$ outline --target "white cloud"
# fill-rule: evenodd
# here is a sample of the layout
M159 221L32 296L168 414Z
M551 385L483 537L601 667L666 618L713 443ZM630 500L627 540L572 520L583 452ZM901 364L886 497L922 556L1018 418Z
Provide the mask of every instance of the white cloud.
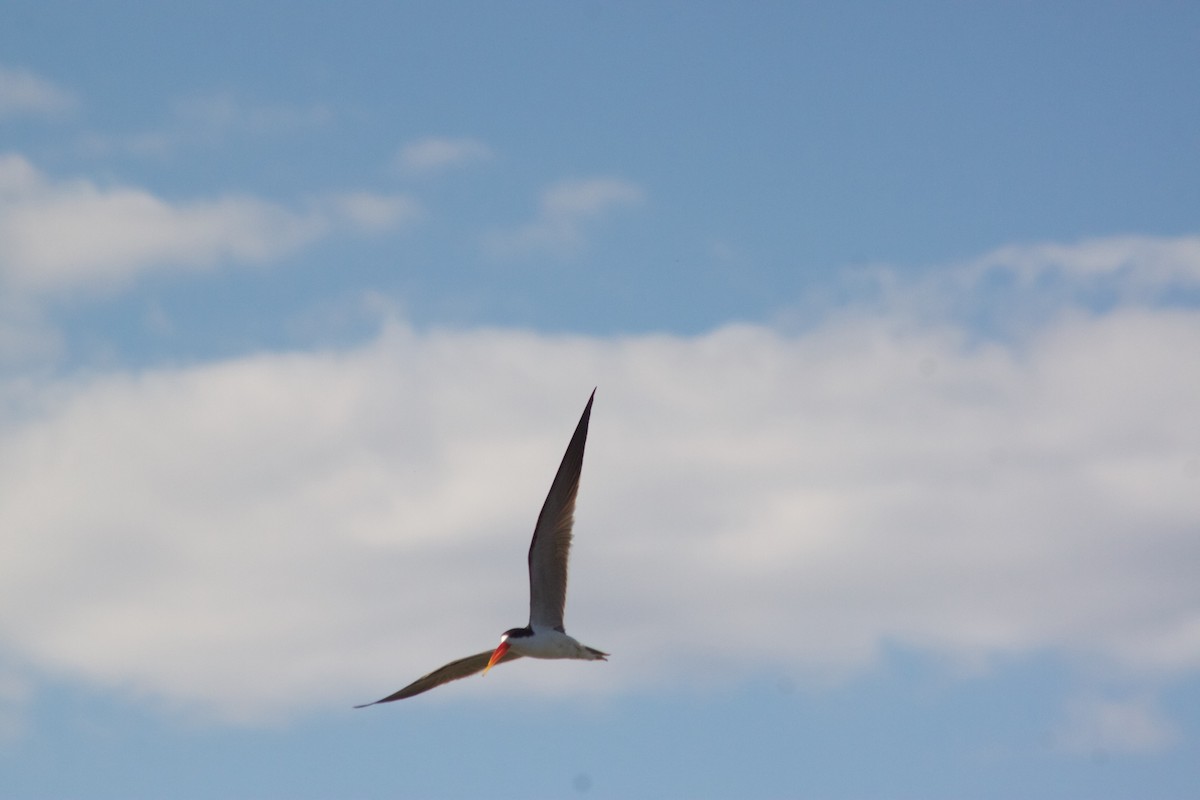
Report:
M493 233L486 241L487 250L493 255L504 257L546 252L559 256L571 254L582 245L587 227L615 210L638 205L644 201L645 193L639 186L624 179L602 177L588 179L564 181L547 188L541 195L538 212L534 220L512 231Z
M470 138L451 138L429 137L405 144L400 148L393 160L394 168L403 174L410 175L428 174L466 165L470 163L487 160L492 157L492 150L486 143Z
M567 438L591 386L599 385L580 500L567 629L615 655L608 664L521 664L445 691L443 697L528 690L597 691L670 680L706 681L770 669L834 678L871 665L886 641L969 662L1050 650L1152 680L1200 671L1200 590L1192 567L1199 562L1200 458L1200 316L1188 309L1122 308L1106 314L1064 313L1015 344L973 342L957 325L906 321L904 312L840 316L796 335L761 326L731 326L696 337L644 336L604 339L495 330L417 334L393 324L375 341L351 350L262 355L201 366L23 384L0 429L0 529L6 532L6 558L0 562L0 647L38 668L232 718L369 700L454 657L488 647L505 628L524 622L526 538Z
M346 225L367 231L392 228L416 216L416 202L399 195L349 193L318 199L299 211L250 196L230 196L179 203L166 200L138 187L98 185L88 180L51 181L21 156L0 156L0 281L11 290L41 292L75 288L105 288L125 283L136 275L150 270L205 267L220 263L259 263L278 259Z
M1088 756L1106 755L1149 754L1160 752L1172 745L1178 739L1178 732L1173 723L1166 719L1151 697L1116 699L1089 697L1078 699L1070 704L1066 718L1057 731L1056 742L1058 749L1069 754Z
M0 66L0 118L20 116L43 116L60 114L71 110L76 107L77 101L73 94L49 81L27 70L10 68Z

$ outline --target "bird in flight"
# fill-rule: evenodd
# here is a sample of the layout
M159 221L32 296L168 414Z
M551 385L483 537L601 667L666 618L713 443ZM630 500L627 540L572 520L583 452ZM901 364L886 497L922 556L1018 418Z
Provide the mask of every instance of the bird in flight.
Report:
M409 698L449 682L487 671L494 666L525 656L546 659L606 660L608 654L582 644L565 632L563 621L566 595L569 551L571 543L574 511L594 394L593 390L564 455L536 523L528 555L530 590L530 618L526 626L505 631L495 649L458 659L420 678L394 693L377 701L354 707L359 708Z

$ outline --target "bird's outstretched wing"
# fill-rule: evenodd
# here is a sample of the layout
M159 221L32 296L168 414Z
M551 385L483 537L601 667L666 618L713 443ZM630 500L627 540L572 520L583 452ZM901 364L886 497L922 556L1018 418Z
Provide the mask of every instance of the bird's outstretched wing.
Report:
M541 630L562 629L567 586L569 552L572 539L573 518L590 416L595 390L593 390L568 446L538 518L528 554L530 585L530 625Z
M364 708L369 706L408 698L420 694L443 684L479 673L486 667L494 651L490 650L456 660L420 678L391 695L374 702L356 706L353 708ZM509 649L496 663L500 664L522 657Z

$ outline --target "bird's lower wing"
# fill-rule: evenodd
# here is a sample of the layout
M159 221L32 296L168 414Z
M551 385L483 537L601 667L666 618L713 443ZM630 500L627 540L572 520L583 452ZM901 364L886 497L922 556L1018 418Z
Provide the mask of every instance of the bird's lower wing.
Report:
M361 708L408 698L420 694L443 684L479 673L487 666L493 652L489 650L454 661L420 678L391 695L374 702L356 706L353 708ZM510 649L496 663L500 664L522 657Z

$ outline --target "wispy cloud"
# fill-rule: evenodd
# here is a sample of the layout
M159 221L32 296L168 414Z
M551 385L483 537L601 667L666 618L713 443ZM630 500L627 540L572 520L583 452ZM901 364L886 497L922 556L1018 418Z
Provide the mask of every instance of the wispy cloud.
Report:
M1153 698L1146 696L1118 699L1091 697L1078 699L1070 704L1066 718L1056 733L1057 748L1066 753L1091 757L1102 755L1150 754L1163 751L1176 742L1179 734L1175 725L1164 717Z
M79 149L91 158L124 155L140 157L169 157L182 148L215 146L237 137L261 137L282 136L320 129L329 125L334 120L334 111L326 104L291 105L278 103L255 103L246 100L228 91L181 98L172 103L164 122L150 129L129 133L88 132L79 138Z
M73 93L30 71L0 66L0 118L20 116L49 116L61 114L73 110L77 105L77 100Z
M16 365L48 364L62 352L63 340L61 332L46 320L40 304L27 297L23 297L0 291L0 369Z
M24 711L33 694L28 683L12 675L8 675L0 670L0 745L6 744L19 738L24 730Z
M101 186L86 179L51 181L22 156L0 156L0 281L12 291L39 292L76 288L105 288L121 284L145 270L208 266L219 263L260 263L281 257L341 227L371 230L390 229L416 216L416 202L406 197L357 192L316 199L298 210L249 196L230 196L179 203L169 201L135 186Z
M955 321L912 319L906 306L839 315L797 334L758 325L729 326L700 336L567 337L501 330L418 333L393 323L374 341L348 350L260 355L209 364L22 385L22 410L0 418L0 525L8 540L0 571L0 644L29 664L88 681L134 689L209 713L243 717L367 699L456 655L484 648L525 613L527 535L571 427L591 386L600 385L579 505L568 629L615 656L603 669L554 670L535 664L504 671L485 689L605 690L694 675L701 682L771 668L798 676L842 677L871 664L888 641L973 663L1048 650L1154 681L1200 670L1200 591L1191 566L1200 561L1200 427L1200 318L1194 309L1135 306L1057 314L1013 343L976 341ZM1075 747L1157 747L1165 726L1150 706L1093 704L1076 712L1061 739ZM445 693L449 699L481 691L470 681ZM1123 745L1108 731L1132 726Z
M234 133L246 133L256 135L270 135L324 127L333 120L334 114L328 105L321 103L302 105L250 103L229 92L218 92L213 94L193 96L176 101L172 107L173 118L186 127L205 132L208 136L216 138Z
M419 202L407 195L385 194L361 191L332 194L321 204L335 212L335 217L340 217L355 227L367 231L387 231L412 222L423 216L423 209Z
M583 244L587 228L615 210L639 205L645 200L645 193L639 185L623 179L608 177L563 181L545 189L540 198L537 215L532 221L512 231L495 232L486 239L486 249L494 256L518 256L536 253L549 253L560 256L571 254Z
M953 321L970 329L973 335L1021 336L1040 327L1065 310L1097 311L1114 307L1141 305L1180 304L1200 289L1200 236L1146 237L1125 236L1088 239L1072 243L1043 243L1007 245L960 264L933 266L919 275L901 274L887 265L872 265L839 273L833 292L814 293L793 317L802 325L848 302L862 308L876 308L883 312L904 309L906 319Z
M487 160L492 157L492 150L487 144L476 139L466 138L453 138L429 137L405 144L400 148L393 160L393 166L400 173L406 175L425 175L467 165L471 163Z
M1011 274L1026 285L1045 280L1049 276L1069 276L1077 280L1096 280L1111 276L1122 276L1133 286L1169 287L1180 282L1200 284L1200 236L1170 238L1141 236L1125 236L1092 239L1073 244L1047 243L1008 246L995 250L972 262L965 274L976 281L992 272Z

